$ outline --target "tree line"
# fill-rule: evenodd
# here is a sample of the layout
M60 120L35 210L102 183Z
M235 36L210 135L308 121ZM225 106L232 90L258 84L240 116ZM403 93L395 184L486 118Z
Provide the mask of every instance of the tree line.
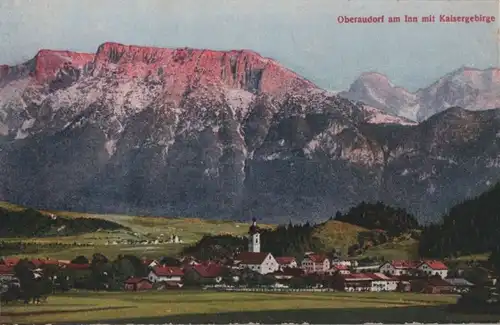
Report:
M378 229L384 230L388 236L393 237L416 230L421 228L418 220L404 209L400 208L396 208L386 205L381 202L371 203L361 202L360 204L350 209L344 214L337 212L334 218L334 220L345 222L363 227L371 230Z
M103 219L91 218L71 218L59 216L51 216L44 214L37 210L30 208L19 211L9 210L4 208L0 208L0 237L37 237L60 236L66 236L98 231L98 229L110 230L129 229L117 223Z
M466 200L450 209L448 213L444 215L439 223L428 225L423 230L419 246L419 252L421 256L438 258L451 257L456 257L466 255L487 253L500 250L500 212L500 184L496 184L493 188L477 197Z

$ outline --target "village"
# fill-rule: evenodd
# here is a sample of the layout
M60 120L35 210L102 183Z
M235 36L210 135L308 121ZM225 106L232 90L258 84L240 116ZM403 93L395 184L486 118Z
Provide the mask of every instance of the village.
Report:
M465 270L450 271L444 262L436 260L402 261L398 260L388 261L381 264L362 265L358 261L350 259L330 258L323 254L314 252L306 252L301 260L287 256L274 256L270 253L261 251L259 229L254 220L248 231L248 250L228 259L199 261L192 257L150 259L137 257L143 267L142 271L123 278L118 290L133 291L202 288L206 290L233 291L332 291L359 292L415 292L439 294L444 293L467 293L475 284L461 276ZM34 278L42 278L47 267L55 270L50 278L54 286L53 292L63 285L61 280L62 276L67 290L74 288L86 288L85 283L96 271L91 262L78 257L74 261L37 258L23 261L33 273ZM21 259L14 257L1 257L0 262L0 280L3 285L2 293L19 283L15 270ZM485 270L485 280L480 280L495 287L496 279L489 270ZM109 289L108 285L100 289Z

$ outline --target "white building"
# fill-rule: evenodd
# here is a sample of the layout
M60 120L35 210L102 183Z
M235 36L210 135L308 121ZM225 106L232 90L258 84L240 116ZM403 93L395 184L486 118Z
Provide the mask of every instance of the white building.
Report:
M252 220L252 225L250 226L248 234L249 234L248 251L256 253L260 252L260 236L259 229L256 224L256 220L254 217Z
M184 273L182 269L178 267L171 267L157 266L152 269L149 274L148 278L152 283L161 282L181 282L183 277Z
M293 257L289 257L283 256L285 257L277 257L275 258L279 265L281 269L288 268L297 268L298 266L296 259Z
M339 264L337 265L333 265L327 273L331 275L339 273L338 274L346 275L344 274L351 274L349 267L345 265Z
M279 270L280 266L272 254L260 251L260 236L259 229L257 226L255 217L252 220L252 224L249 229L248 234L249 235L248 252L241 253L234 259L234 263L241 269L247 268L253 271L257 272L261 274L266 274L275 272Z
M375 273L371 275L373 279L371 283L371 291L379 292L382 291L396 291L398 286L398 280L390 277L388 277L381 273Z
M448 276L448 268L444 263L440 261L431 260L429 261L424 261L416 268L419 270L423 272L427 275L431 276L435 275L439 276L444 279Z
M443 262L434 260L429 260L427 261L393 261L385 263L380 267L379 272L393 276L399 276L409 274L416 271L423 273L429 276L436 275L440 276L442 278L446 278L448 274L448 268Z
M379 271L381 273L388 274L392 276L399 276L409 274L410 271L416 269L416 268L419 264L419 262L411 261L390 261L392 262L387 262L381 265Z
M332 267L335 266L340 265L349 267L353 267L357 266L357 261L352 262L347 260L343 260L337 259L331 261L331 265Z
M331 265L329 260L326 256L317 254L309 254L304 257L304 258L301 263L302 268L307 272L305 273L325 273L329 270Z
M253 271L257 272L261 274L266 274L275 272L279 270L280 268L278 263L271 253L259 252L244 252L235 257L235 262L242 268L247 268Z
M355 273L353 274L348 274L342 276L344 280L343 289L348 292L352 292L369 291L374 292L389 291L393 291L397 290L398 280L384 275L380 273Z
M13 279L15 276L14 267L11 267L7 265L4 265L0 264L0 281L7 281Z

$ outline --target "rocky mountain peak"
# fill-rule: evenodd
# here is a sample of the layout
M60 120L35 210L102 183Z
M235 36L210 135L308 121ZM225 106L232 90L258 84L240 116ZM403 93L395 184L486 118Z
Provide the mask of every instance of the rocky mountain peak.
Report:
M482 110L500 107L500 68L491 68L483 70L464 66L440 78L430 85L413 93L401 87L395 86L385 75L374 72L363 73L360 77L353 82L348 91L339 94L349 99L359 101L382 110L387 113L393 114L416 121L422 121L435 114L454 106L458 106L470 110Z
M35 79L40 83L46 83L52 81L56 76L58 71L62 68L66 68L71 67L81 69L86 65L94 61L95 55L90 53L83 53L67 51L41 49L34 58L34 69L33 71Z
M180 94L189 89L201 87L225 87L245 90L254 93L264 93L275 94L307 88L317 88L314 84L282 66L273 59L263 57L254 51L246 50L217 51L204 49L182 48L161 48L125 45L117 43L108 42L99 46L96 56L94 75L111 70L121 75L142 78L150 76L156 76L163 80L172 95L176 93Z
M340 93L340 95L349 99L357 101L360 101L369 106L380 109L387 113L394 115L398 115L414 121L414 116L400 114L401 107L405 107L414 100L415 95L403 88L395 86L386 75L376 72L365 72L360 75L352 84L347 92Z

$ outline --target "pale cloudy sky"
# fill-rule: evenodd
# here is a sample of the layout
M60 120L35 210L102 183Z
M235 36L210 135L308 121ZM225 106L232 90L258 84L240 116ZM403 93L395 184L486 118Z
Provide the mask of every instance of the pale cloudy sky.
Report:
M31 58L42 48L95 52L100 44L107 41L164 47L189 47L219 49L251 49L275 59L323 87L337 90L347 88L358 75L365 71L376 71L388 75L394 83L414 90L432 83L435 79L464 65L479 68L499 66L497 24L411 24L345 25L337 24L337 15L438 15L442 14L467 15L479 14L499 16L498 0L250 0L17 0L0 0L0 64L17 64Z

